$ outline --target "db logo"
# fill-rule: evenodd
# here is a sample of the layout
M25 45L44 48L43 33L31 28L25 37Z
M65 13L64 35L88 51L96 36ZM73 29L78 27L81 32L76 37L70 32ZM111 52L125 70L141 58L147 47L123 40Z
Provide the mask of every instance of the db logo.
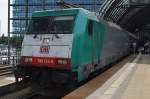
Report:
M40 46L40 53L44 53L48 54L49 52L49 46Z

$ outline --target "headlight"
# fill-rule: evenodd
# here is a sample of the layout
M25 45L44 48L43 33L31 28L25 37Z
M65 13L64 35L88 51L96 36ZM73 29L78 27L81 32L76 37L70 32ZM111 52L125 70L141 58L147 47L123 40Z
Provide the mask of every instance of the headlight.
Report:
M32 58L26 58L25 57L24 62L31 63L32 62Z
M59 59L58 62L58 64L61 64L66 65L67 64L67 60Z

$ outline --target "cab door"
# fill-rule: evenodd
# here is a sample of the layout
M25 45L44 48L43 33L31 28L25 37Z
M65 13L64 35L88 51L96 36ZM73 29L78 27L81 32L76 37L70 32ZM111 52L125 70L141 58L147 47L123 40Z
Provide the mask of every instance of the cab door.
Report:
M98 35L97 31L98 33L96 26L97 25L95 21L91 20L89 20L88 29L89 36L90 36L92 40L91 39L92 44L92 48L91 52L92 56L92 64L93 66L98 63L98 49L97 51L98 45Z
M99 54L100 56L99 52L100 52L99 48L100 44L99 40L100 36L99 29L99 24L95 21L93 21L93 61L94 65L97 65L100 59L100 58Z

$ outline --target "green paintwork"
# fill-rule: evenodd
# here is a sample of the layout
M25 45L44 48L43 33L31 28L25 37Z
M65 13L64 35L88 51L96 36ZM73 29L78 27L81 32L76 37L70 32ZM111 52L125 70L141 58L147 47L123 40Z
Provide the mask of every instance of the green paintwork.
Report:
M73 35L74 35L72 51L72 67L73 71L77 71L78 73L78 81L82 81L84 78L83 73L83 69L85 65L89 65L93 63L98 63L98 62L100 59L102 47L103 38L105 30L105 29L104 25L101 24L97 18L97 17L94 13L88 12L83 11L85 10L80 9L76 17L75 23L74 26ZM89 19L93 21L93 34L91 37L88 33L88 25Z
M57 10L58 11L54 10L43 11L39 11L35 12L32 14L32 17L38 17L51 16L61 16L70 15L74 15L78 13L79 9L77 9L73 8L75 9L71 9Z
M78 81L81 81L85 79L83 75L83 69L85 65L89 65L93 63L98 63L98 62L100 59L102 50L103 38L105 31L105 26L100 22L95 13L90 12L81 8L74 8L70 9L60 10L49 11L37 12L33 13L32 17L36 17L53 16L69 16L71 15L75 17L74 25L73 30L73 36L72 53L71 59L72 65L72 70L73 72L77 72L78 76ZM93 34L91 37L88 33L88 26L89 20L92 20L93 22Z

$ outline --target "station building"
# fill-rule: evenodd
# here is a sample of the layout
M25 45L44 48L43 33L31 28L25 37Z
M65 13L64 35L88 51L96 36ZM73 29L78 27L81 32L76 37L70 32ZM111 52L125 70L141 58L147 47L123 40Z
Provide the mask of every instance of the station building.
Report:
M10 8L12 12L12 14L11 14L9 19L10 23L10 33L13 34L24 34L27 26L28 26L29 21L31 16L34 11L48 10L59 9L63 8L62 6L57 4L59 1L60 0L12 0L12 2L10 2ZM105 0L63 0L66 2L71 4L78 5L78 6L86 9L91 11L95 11L95 12L99 11L99 10L101 6L104 1Z

